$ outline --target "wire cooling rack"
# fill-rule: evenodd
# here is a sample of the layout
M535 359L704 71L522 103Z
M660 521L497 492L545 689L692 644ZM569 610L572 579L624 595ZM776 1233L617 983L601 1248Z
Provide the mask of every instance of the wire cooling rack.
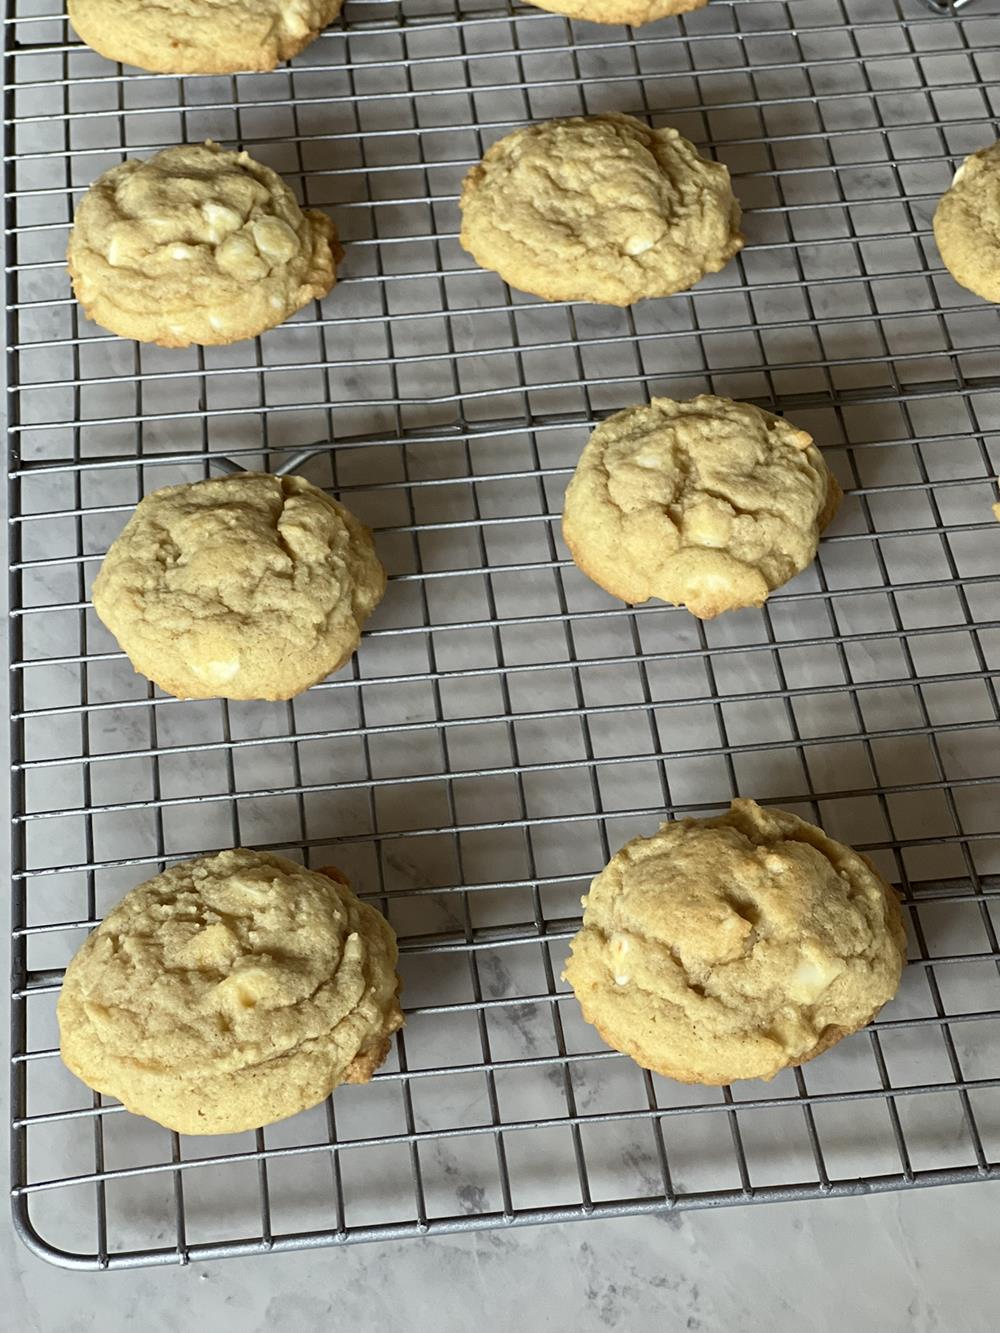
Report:
M78 45L52 0L14 0L5 49L9 342L13 881L13 1195L18 1230L45 1257L81 1267L116 1267L548 1220L882 1190L1000 1175L1000 749L998 742L1000 531L989 512L1000 458L998 311L959 288L940 266L928 223L958 159L994 139L1000 18L992 0L961 7L889 0L716 0L697 13L637 30L603 28L483 0L348 3L344 21L275 74L186 80L124 71ZM239 843L338 864L386 911L400 935L408 1026L375 1082L255 1135L183 1140L88 1093L57 1061L54 1005L63 965L112 901L171 859ZM588 880L621 842L672 815L718 811L735 792L783 804L868 852L907 895L912 960L899 996L876 1024L798 1072L722 1090L680 1087L603 1048L558 977ZM128 667L86 601L100 556L146 490L232 466L295 468L338 493L377 530L390 588L352 667L287 705L180 702L154 694ZM680 397L706 391L753 400L786 413L819 440L849 496L813 567L758 611L701 624L682 610L615 603L573 569L558 534L562 490L594 419L658 392ZM110 338L86 322L71 299L62 257L74 201L96 175L131 153L208 137L244 145L335 217L347 247L342 279L330 298L252 344L171 352ZM746 251L694 292L624 310L535 302L473 267L456 242L460 177L491 141L527 119L611 108L670 123L728 164L746 211Z

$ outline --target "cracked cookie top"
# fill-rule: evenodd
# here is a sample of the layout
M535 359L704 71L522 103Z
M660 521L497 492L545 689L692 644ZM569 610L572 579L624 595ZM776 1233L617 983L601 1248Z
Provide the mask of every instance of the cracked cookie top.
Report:
M342 666L358 645L362 624L382 598L386 580L369 531L348 510L301 477L246 473L161 489L144 498L106 556L92 588L93 606L137 670L169 693L181 698L288 699Z
M966 158L956 172L950 188L939 201L933 219L934 234L942 260L956 281L967 289L989 301L1000 302L1000 141Z
M641 299L688 289L706 274L718 271L741 249L740 214L725 166L705 159L673 128L653 129L630 115L611 113L549 121L517 130L494 144L465 178L460 203L462 214L461 243L482 267L498 272L512 287L552 300L587 301L624 306Z
M343 0L156 0L68 0L68 16L81 40L106 58L153 72L209 74L269 70L303 50L340 11Z
M588 1020L608 1043L650 1069L683 1082L725 1084L739 1078L772 1077L783 1068L805 1062L869 1021L897 990L905 957L905 937L899 900L864 857L792 814L737 799L723 817L666 822L655 836L629 841L594 880L584 901L583 927L573 940L565 973Z
M335 283L335 262L341 256L333 224L325 214L300 208L291 190L273 170L254 161L246 152L228 152L210 142L165 149L147 160L131 159L101 175L90 187L77 208L66 254L75 294L90 319L118 335L170 347L228 343L253 336L280 323L311 300L325 295Z
M387 1053L390 1035L400 1024L395 935L383 915L359 900L338 871L314 872L277 855L238 849L179 863L129 893L86 940L67 969L57 1008L63 1060L88 1086L119 1098L130 1109L186 1134L236 1132L279 1120L319 1101L343 1081L366 1081Z
M703 619L724 611L763 604L768 593L807 567L814 558L820 533L835 513L842 492L809 435L780 418L749 404L704 394L686 402L657 397L647 406L625 409L600 423L588 440L566 493L562 532L577 565L606 591L631 603L642 603L653 597L684 606Z

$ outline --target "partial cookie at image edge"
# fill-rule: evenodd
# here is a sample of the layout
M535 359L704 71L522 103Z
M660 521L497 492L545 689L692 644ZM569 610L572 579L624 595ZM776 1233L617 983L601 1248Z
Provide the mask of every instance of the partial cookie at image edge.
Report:
M954 280L964 288L987 301L1000 302L1000 140L967 156L955 172L951 185L938 201L933 218L933 233L942 261Z
M307 0L307 4L262 3L258 0L229 0L229 4L179 4L174 0L161 0L157 5L146 5L140 0L67 0L68 19L84 43L104 58L154 73L202 75L269 72L307 47L339 13L344 0Z
M535 7L573 19L606 25L639 27L664 18L673 17L692 12L705 6L710 0L528 0Z

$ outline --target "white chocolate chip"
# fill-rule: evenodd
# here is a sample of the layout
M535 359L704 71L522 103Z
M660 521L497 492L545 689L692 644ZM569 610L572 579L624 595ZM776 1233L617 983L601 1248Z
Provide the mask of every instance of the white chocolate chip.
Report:
M654 246L655 242L641 237L632 237L627 240L625 244L625 251L629 256L636 257L649 251Z
M207 661L203 664L191 663L191 668L197 675L217 684L225 683L233 679L240 669L240 661L238 657L227 659L215 659Z
M276 263L285 263L295 255L298 245L295 233L285 222L277 218L263 218L254 222L251 227L254 242L262 255Z
M769 1034L786 1052L797 1052L811 1044L812 1033L807 1024L789 1012L775 1017L771 1022Z
M965 161L959 166L954 175L952 181L952 187L958 184L967 173L968 161Z
M216 261L220 269L234 277L243 280L253 280L265 276L268 270L267 266L258 254L252 241L245 234L239 233L227 238L216 250Z
M208 239L213 243L217 243L241 227L243 220L239 213L229 206L212 201L202 204L201 212L209 229Z
M683 512L682 527L684 539L689 544L708 548L723 549L729 545L732 537L734 513L729 505L712 497L706 497Z
M622 986L628 984L631 979L631 975L621 970L624 959L630 948L630 941L625 935L617 932L610 937L608 946L613 966L617 969L614 976L615 985Z
M347 936L344 946L344 958L348 960L355 961L359 960L365 955L365 949L364 944L360 936L357 932L353 932Z
M131 248L128 243L127 235L119 228L115 228L110 237L106 254L109 265L116 267L127 265L131 256Z
M843 969L843 965L821 957L802 957L789 979L788 992L792 999L800 1003L810 1004L815 1002L837 977Z
M218 1000L233 1012L255 1008L259 1001L274 990L274 976L265 968L251 964L239 968L217 985L215 993Z
M186 261L193 258L194 252L190 246L180 243L170 247L169 256L172 260L179 261Z

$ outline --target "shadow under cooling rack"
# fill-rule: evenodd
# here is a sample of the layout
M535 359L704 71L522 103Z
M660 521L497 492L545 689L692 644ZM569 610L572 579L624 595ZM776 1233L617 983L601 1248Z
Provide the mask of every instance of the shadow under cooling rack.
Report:
M425 0L347 5L343 21L274 74L182 79L124 71L78 45L54 0L18 0L5 28L13 847L13 1197L21 1235L49 1259L82 1267L117 1267L560 1219L870 1192L1000 1174L1000 753L998 723L1000 532L991 514L1000 457L997 310L958 288L942 268L930 230L933 207L963 155L995 139L1000 17L992 0L929 7L919 0L714 0L701 11L634 30L576 24L539 10ZM184 1140L91 1094L60 1065L54 1011L62 970L86 933L122 894L172 859L242 843L341 867L388 915L400 937L407 1024L375 1082L254 1135ZM771 1083L691 1089L648 1074L598 1042L559 977L589 879L620 844L668 816L719 810L737 793L790 807L865 851L905 893L911 960L899 995L871 1029ZM233 467L293 467L339 495L375 530L389 588L352 666L287 705L175 701L137 678L88 606L92 574L137 500L151 488ZM653 394L747 398L785 413L814 436L848 494L814 566L756 610L702 624L676 608L616 604L574 569L558 531L563 490L593 422ZM693 291L624 310L533 301L473 266L457 242L460 179L493 140L525 120L611 108L671 124L729 167L745 212L746 250ZM71 300L62 257L74 205L93 178L125 156L207 137L246 147L334 217L346 248L337 288L285 326L234 347L169 351L107 337Z

